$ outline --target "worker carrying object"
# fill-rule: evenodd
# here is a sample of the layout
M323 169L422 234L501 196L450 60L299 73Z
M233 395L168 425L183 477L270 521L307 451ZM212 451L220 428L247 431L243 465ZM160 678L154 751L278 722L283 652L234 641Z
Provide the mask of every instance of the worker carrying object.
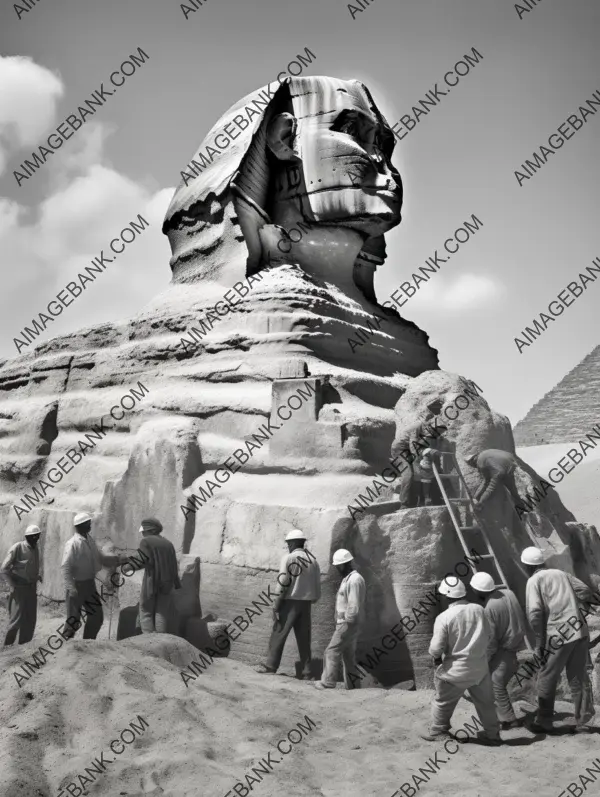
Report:
M83 611L85 615L83 635L83 639L95 639L103 623L103 613L101 601L96 588L95 576L104 566L109 568L129 561L127 556L109 556L99 551L93 538L90 534L92 518L90 514L83 512L76 515L73 522L75 531L72 537L66 542L61 566L65 582L66 596L67 626L64 633L64 638L72 638L81 624L80 619Z

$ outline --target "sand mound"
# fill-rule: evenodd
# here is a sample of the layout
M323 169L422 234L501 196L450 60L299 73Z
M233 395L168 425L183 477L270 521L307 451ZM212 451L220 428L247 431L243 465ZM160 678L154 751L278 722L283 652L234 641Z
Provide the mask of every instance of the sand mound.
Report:
M587 453L586 458L569 473L564 476L563 480L554 486L565 506L569 507L579 521L600 527L600 494L597 488L600 471L600 448ZM556 467L557 462L566 455L567 451L573 448L579 450L576 440L571 443L563 443L517 448L517 454L536 470L542 478L546 478L549 470Z
M66 644L19 689L11 672L26 659L30 659L40 642L0 652L1 682L0 797L57 797L71 793L78 797L81 783L89 794L116 797L192 797L228 795L238 781L264 797L319 795L326 797L374 795L389 797L438 754L436 774L423 775L418 794L470 797L485 795L509 796L535 788L538 797L555 796L590 765L597 752L597 737L548 737L537 742L526 730L503 734L509 745L495 750L465 743L451 756L439 743L427 744L416 735L427 721L430 692L370 689L349 693L341 689L321 694L310 684L283 677L261 676L242 663L218 658L185 687L180 670L199 658L199 652L180 638L162 635L140 637L122 642L74 640ZM471 720L471 705L462 700L455 716L455 729ZM104 765L93 767L96 757Z

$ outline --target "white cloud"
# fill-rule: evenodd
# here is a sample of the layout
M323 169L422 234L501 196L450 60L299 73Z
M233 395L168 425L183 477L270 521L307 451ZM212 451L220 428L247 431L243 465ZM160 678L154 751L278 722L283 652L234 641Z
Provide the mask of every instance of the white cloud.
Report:
M6 198L0 198L0 248L7 264L3 278L4 296L11 296L0 319L0 355L11 357L18 353L13 338L41 312L45 311L49 301L103 250L106 258L115 256L109 250L109 242L141 214L150 225L90 284L36 340L20 352L31 351L36 344L56 336L107 321L117 321L130 317L166 287L171 277L169 265L170 249L167 238L161 233L162 222L173 193L173 188L162 189L136 182L107 165L102 150L107 131L98 129L98 124L88 124L78 132L80 143L78 153L65 160L57 160L52 166L55 190L36 207L30 209Z
M39 139L55 125L57 103L65 91L60 77L44 67L37 64L29 57L20 56L0 57L0 174L4 171L8 158L19 149L26 147L35 148L39 143Z
M464 273L454 278L439 274L432 276L426 285L421 285L418 291L410 300L411 307L424 311L433 310L450 314L466 311L488 310L492 305L502 302L506 291L503 284L491 277L472 273Z

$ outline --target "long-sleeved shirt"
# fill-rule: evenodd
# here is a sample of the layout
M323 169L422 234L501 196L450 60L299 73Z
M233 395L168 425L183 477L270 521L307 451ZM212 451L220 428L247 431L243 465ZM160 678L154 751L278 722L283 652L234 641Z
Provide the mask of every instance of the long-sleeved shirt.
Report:
M181 583L179 578L176 552L173 543L159 535L148 535L143 538L140 544L139 549L147 559L144 565L144 576L142 584L142 597L152 597L163 591L168 591L173 588L177 589L181 588Z
M477 467L480 472L485 478L485 482L476 493L475 498L484 502L490 497L504 477L513 471L518 462L511 453L498 449L488 449L481 452L477 459Z
M86 536L76 533L66 542L61 566L66 589L75 589L75 581L92 580L102 567L102 557L93 538L89 534Z
M487 649L491 634L483 607L462 599L453 603L436 618L429 653L434 658L444 657L440 668L436 673L440 679L467 688L480 682L489 671Z
M590 636L587 625L584 621L582 627L576 630L567 622L571 617L582 620L577 599L590 600L594 594L582 581L557 569L541 569L528 579L526 590L526 606L527 616L536 638L536 647L545 646L552 636L570 642Z
M423 446L423 441L426 435L424 431L423 424L420 422L407 427L404 431L393 443L392 448L392 457L397 458L401 456L406 457L409 453L416 459L422 450Z
M280 599L304 600L313 602L319 600L321 595L320 576L320 568L313 554L305 548L297 548L283 556L280 565L278 578Z
M508 589L494 591L488 599L484 608L484 612L489 625L491 637L488 646L488 658L492 657L498 649L517 651L521 646L526 634L526 620L522 609L514 593Z
M345 622L361 624L364 618L365 609L366 585L364 579L357 571L353 570L348 575L344 577L338 590L336 598L336 624L340 624Z
M11 586L17 586L36 583L40 572L40 567L39 548L30 546L28 542L24 540L13 545L9 550L0 568L0 572Z

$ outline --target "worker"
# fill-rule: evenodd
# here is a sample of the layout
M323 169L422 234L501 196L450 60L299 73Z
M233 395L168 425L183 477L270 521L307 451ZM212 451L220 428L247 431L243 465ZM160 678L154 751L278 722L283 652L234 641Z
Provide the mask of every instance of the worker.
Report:
M293 529L285 537L289 552L282 557L278 577L279 591L273 607L273 627L269 642L266 663L259 665L257 672L264 674L275 674L279 668L286 640L293 628L298 648L300 661L300 679L311 680L311 606L319 600L321 595L320 578L320 568L313 554L305 548L306 536L300 529Z
M40 528L36 525L29 525L25 532L23 541L18 542L12 546L2 564L0 571L12 590L8 602L9 621L4 642L5 646L13 645L18 631L19 635L19 644L25 644L33 638L37 616L37 583L43 581L40 572L40 558L37 546L41 533Z
M496 589L492 576L484 572L477 572L471 580L470 585L476 596L484 605L484 613L489 625L491 634L487 649L487 655L498 719L502 731L522 727L524 718L517 718L508 694L507 685L518 669L517 650L522 647L527 631L525 616L516 596L510 589Z
M526 613L535 636L535 654L541 665L537 679L538 699L538 709L534 722L529 726L536 732L552 732L556 688L561 674L565 668L574 704L575 728L576 733L590 733L593 729L590 723L595 713L586 667L589 654L589 633L587 625L580 612L578 600L586 601L593 599L593 592L583 582L557 569L545 567L544 556L539 548L529 547L522 552L521 559L529 576L526 588Z
M514 470L518 463L514 455L506 451L498 449L486 449L478 455L472 455L464 460L473 467L477 467L480 473L484 477L484 481L474 495L474 503L478 508L489 499L501 483L508 489L516 506L520 504L521 500L514 481Z
M494 697L488 665L487 650L491 634L483 608L479 605L465 601L466 591L464 583L454 576L446 576L437 590L448 599L449 607L436 617L429 653L433 658L436 669L434 677L435 694L432 702L431 723L429 732L420 735L425 741L436 741L450 738L451 719L457 704L467 688L484 728L483 734L478 737L481 743L490 746L500 745L499 724L494 706Z
M335 613L336 628L329 644L324 653L322 680L314 684L318 689L335 688L340 662L343 662L343 672L346 689L359 688L360 682L354 685L350 676L356 672L356 649L359 635L364 621L366 588L364 579L355 568L353 555L347 549L339 549L334 552L332 562L342 577L342 581L336 596Z
M440 465L441 452L431 448L427 448L422 451L418 464L417 473L417 479L419 486L419 493L417 501L417 506L428 506L432 505L431 489L434 476L433 473L433 462L435 461L438 466Z
M103 614L101 602L96 588L95 577L103 566L111 567L128 562L128 556L109 556L99 551L94 540L90 535L92 518L87 512L76 514L73 522L75 531L72 537L66 542L61 565L65 584L66 594L67 627L64 634L65 638L72 638L79 627L81 615L85 612L83 639L95 639L103 623Z
M160 535L163 530L162 522L154 518L143 519L138 532L143 536L139 548L144 557L144 564L132 565L134 569L144 569L139 608L139 622L142 633L166 633L172 609L174 589L181 589L176 552L172 543Z

